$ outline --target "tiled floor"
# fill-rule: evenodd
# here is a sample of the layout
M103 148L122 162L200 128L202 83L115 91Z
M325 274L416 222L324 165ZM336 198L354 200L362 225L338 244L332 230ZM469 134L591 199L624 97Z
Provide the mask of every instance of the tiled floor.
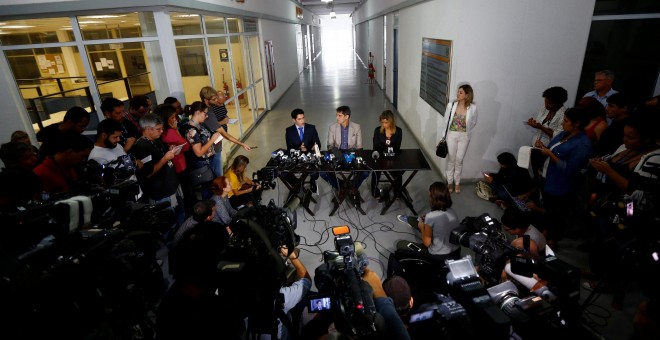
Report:
M351 51L334 51L335 54L324 53L311 67L303 72L299 78L264 117L247 140L247 144L259 147L250 151L239 150L236 154L244 154L250 158L249 172L255 172L266 164L273 150L285 147L284 132L286 127L292 124L290 113L294 108L301 108L305 111L306 122L317 126L322 144L326 143L328 126L335 122L335 108L341 105L349 105L352 111L351 120L360 124L363 132L363 143L365 148L371 148L371 133L379 123L378 116L383 110L390 109L395 111L378 85L367 84L367 72ZM332 191L328 184L319 179L319 195L315 196L318 203L311 206L316 216L311 216L302 209L298 209L298 227L296 231L301 237L301 260L312 274L315 268L322 263L321 251L334 249L333 238L329 230L332 226L349 225L353 239L364 243L370 262L370 267L381 274L387 263L387 258L394 249L397 241L403 239L419 242L421 234L395 219L397 214L409 214L408 209L400 202L395 202L386 215L380 215L381 204L370 198L368 181L361 186L361 195L365 200L362 206L368 215L362 215L345 203L334 216L328 216L331 207ZM602 295L585 313L595 326L596 330L608 339L627 339L632 333L632 318L642 296L632 283L621 311L611 309L611 295ZM474 193L472 184L464 183L462 193L453 195L454 207L460 218L479 215L486 212L499 219L503 211L493 204L479 199ZM427 194L429 183L443 179L440 173L432 170L419 172L408 187L416 209L422 213L428 210ZM586 267L588 255L575 247L583 242L580 237L572 236L561 241L557 257L579 267ZM264 204L272 198L280 207L288 194L283 184L274 189L263 193ZM397 123L403 130L402 148L419 148L405 124L399 119ZM583 301L590 293L583 288L580 295Z

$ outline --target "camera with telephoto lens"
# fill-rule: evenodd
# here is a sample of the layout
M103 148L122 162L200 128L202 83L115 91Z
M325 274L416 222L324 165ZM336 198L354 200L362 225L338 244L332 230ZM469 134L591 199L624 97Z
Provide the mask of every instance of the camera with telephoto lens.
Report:
M451 231L449 242L453 244L467 247L475 252L475 262L479 267L479 274L486 282L487 287L498 283L507 260L522 251L510 245L501 229L500 223L486 213L476 217L467 217L462 221L460 226Z
M335 251L324 251L324 263L316 268L314 280L319 293L331 296L332 306L331 311L336 328L342 333L359 339L368 338L379 338L375 320L377 314L370 285L361 279L368 264L368 259L361 249L353 241L349 233L350 231L348 226L333 227L333 233L335 237Z
M565 318L571 313L558 312L558 308L547 301L538 293L523 295L519 292L517 287L509 280L495 286L488 288L488 292L493 301L511 320L514 332L520 337L524 339L556 339L577 334L575 329L570 328L574 324Z

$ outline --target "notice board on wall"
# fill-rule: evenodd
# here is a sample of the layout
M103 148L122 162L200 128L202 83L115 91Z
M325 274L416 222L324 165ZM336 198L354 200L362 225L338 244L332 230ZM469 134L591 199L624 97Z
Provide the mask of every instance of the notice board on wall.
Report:
M420 97L443 116L448 100L450 80L451 52L452 41L446 40L427 38L423 38L422 49L420 86Z

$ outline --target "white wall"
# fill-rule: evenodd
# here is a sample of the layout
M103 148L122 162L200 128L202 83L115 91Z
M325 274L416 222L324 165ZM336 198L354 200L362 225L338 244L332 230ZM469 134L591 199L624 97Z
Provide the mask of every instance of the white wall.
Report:
M399 77L398 110L429 156L434 154L435 145L444 131L444 118L419 97L422 37L453 40L450 98L455 98L458 85L467 81L474 87L479 119L464 162L463 178L477 178L481 169L497 169L496 154L511 150L515 155L519 146L530 142L531 133L522 121L535 114L543 104L541 93L550 86L563 86L569 93L568 103L573 102L576 93L595 1L554 0L550 2L542 0L501 0L496 2L487 0L442 1L436 0L405 8L399 10ZM432 161L443 170L445 161L433 156ZM392 68L388 67L388 79Z
M269 93L269 102L271 106L276 103L283 94L293 83L298 77L298 59L296 56L297 45L296 44L296 32L295 25L286 23L267 20L261 20L261 37L263 42L273 40L275 71L277 85L275 89ZM267 78L267 73L263 70L264 78ZM265 79L265 86L269 83Z
M383 17L379 17L369 21L369 28L368 51L370 52L373 54L374 58L373 63L376 70L375 76L376 82L382 86L383 72ZM363 60L367 66L368 64L368 52L367 53Z

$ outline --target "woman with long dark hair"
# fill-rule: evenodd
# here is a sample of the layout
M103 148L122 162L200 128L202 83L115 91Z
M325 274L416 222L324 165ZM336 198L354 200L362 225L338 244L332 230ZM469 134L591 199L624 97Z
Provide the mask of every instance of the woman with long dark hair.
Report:
M261 186L250 180L246 174L247 165L249 164L249 160L246 156L240 155L234 159L230 168L225 175L229 180L231 184L231 192L228 194L231 205L237 210L243 206L253 206L254 194L260 193Z
M220 133L211 131L204 123L207 117L208 107L200 101L196 101L191 104L184 107L184 114L190 118L187 124L181 127L182 134L191 146L191 151L189 154L188 162L190 166L190 171L194 172L196 169L207 168L211 169L210 159L214 156L215 152L213 146L215 141L220 137ZM212 177L208 182L201 183L201 194L203 201L212 197L211 187Z
M154 113L158 115L163 122L163 133L160 138L165 144L179 149L179 153L175 155L172 160L183 194L183 199L186 215L191 215L193 206L196 201L192 184L190 177L190 173L187 167L185 154L190 149L190 145L177 129L178 125L178 118L176 114L176 108L169 104L161 104L156 107Z
M460 221L455 211L451 208L453 204L449 190L446 184L439 182L433 182L429 188L429 199L431 211L424 216L416 217L404 215L398 215L397 219L412 226L414 230L419 230L421 234L422 243L417 245L422 252L430 254L434 259L442 262L447 259L456 259L460 258L460 246L449 243L450 232L460 225ZM404 241L397 242L397 249L409 249L408 245L409 241Z

